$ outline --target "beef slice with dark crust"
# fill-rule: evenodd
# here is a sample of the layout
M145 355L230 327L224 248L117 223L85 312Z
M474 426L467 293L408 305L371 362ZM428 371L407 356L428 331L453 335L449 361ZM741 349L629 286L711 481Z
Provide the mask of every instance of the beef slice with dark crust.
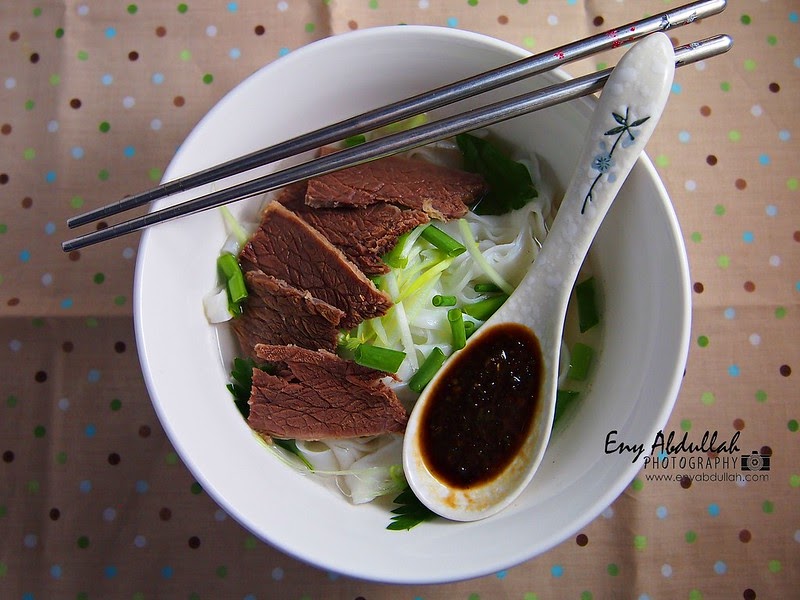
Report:
M295 288L308 291L312 296L340 309L345 313L340 325L348 330L364 320L385 315L392 305L390 297L379 289L338 249L327 240L321 233L278 202L271 202L264 211L259 228L244 247L239 257L244 271L260 270L267 274L284 281Z
M389 156L310 179L306 195L306 204L313 207L366 206L380 202L423 211L432 218L445 221L463 216L471 206L487 193L489 187L483 177L477 174L438 165L422 160L396 156Z
M232 320L231 324L242 348L249 356L254 357L256 344L291 344L314 350L321 349L335 351L339 332L339 324L344 317L344 312L322 300L315 298L307 291L298 289L285 282L259 270L251 270L244 273L249 297L244 301L242 315Z
M277 346L260 344L255 347L259 359L277 366L279 375L273 375L254 368L248 422L256 432L282 439L319 440L379 435L383 433L404 431L407 420L407 413L393 391L381 380L387 374L357 364L326 351L313 351L293 346Z
M382 260L383 255L389 252L396 244L400 236L410 231L419 225L429 222L430 218L424 211L413 209L402 210L396 206L382 202L362 207L314 208L305 204L307 181L288 186L281 191L276 200L294 212L320 232L335 246L341 250L358 268L368 276L374 276L387 273L390 269Z

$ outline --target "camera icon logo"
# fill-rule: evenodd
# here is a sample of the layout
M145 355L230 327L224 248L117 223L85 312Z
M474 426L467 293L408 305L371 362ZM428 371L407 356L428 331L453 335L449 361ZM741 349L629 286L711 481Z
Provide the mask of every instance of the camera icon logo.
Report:
M750 455L741 455L741 471L769 471L770 467L771 457L753 450Z

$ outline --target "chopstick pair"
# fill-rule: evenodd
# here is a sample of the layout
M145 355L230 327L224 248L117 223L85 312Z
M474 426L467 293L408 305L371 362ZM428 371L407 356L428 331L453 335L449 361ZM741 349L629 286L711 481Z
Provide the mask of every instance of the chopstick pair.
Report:
M565 63L636 41L647 35L687 24L722 11L726 5L726 0L701 0L510 64L357 116L210 168L166 183L152 189L74 217L67 221L70 228L90 223L186 190L261 166L411 117L555 68ZM604 70L518 96L333 153L311 161L89 233L62 243L62 250L68 252L143 229L150 226L283 187L292 183L407 150L516 117L600 91L614 68ZM676 66L681 66L716 56L729 50L733 43L729 36L719 35L675 48Z

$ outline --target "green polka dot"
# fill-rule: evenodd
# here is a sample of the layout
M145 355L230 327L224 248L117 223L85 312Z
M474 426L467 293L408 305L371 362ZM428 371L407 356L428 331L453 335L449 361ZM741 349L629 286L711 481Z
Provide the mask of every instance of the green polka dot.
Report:
M774 560L770 560L768 564L768 568L771 573L777 573L781 571L782 567L781 563L779 560L773 559Z
M109 406L111 410L116 412L120 410L122 406L122 402L118 399L115 398L110 401Z
M152 181L160 181L163 175L162 170L159 168L155 167L148 170L148 178Z
M105 276L103 273L99 272L93 276L93 280L95 284L102 284L105 280Z
M312 33L314 32L316 27L314 23L306 23L304 28L306 33Z
M8 228L7 224L3 223L0 223L0 234L4 234L7 233L8 229Z
M251 550L256 548L258 544L258 543L257 539L253 536L247 536L244 541L244 545L245 549Z
M34 17L38 17L41 16L42 12L43 12L41 7L35 7L32 12L32 13Z
M720 255L717 259L717 265L721 268L728 268L730 265L730 257L726 255Z
M7 574L8 572L8 568L6 564L2 562L0 562L0 578L4 578Z
M46 429L43 425L39 425L34 428L34 436L37 438L41 438L45 437L46 433Z
M35 149L31 148L26 148L23 152L23 158L27 160L31 160L35 158L36 157L36 153Z
M714 210L715 215L720 216L721 216L725 215L726 211L724 205L719 204L715 205Z
M636 535L634 538L634 547L638 550L645 550L647 546L647 540L646 536L642 535Z
M80 50L77 52L77 56L78 60L84 61L88 60L89 56L87 51L85 50Z
M709 391L701 393L701 401L704 405L709 406L713 405L716 399L714 393Z
M34 109L35 107L35 101L31 99L27 100L24 105L25 110L30 111Z
M116 296L113 301L115 305L120 306L121 306L125 304L127 300L125 296Z
M687 419L683 419L680 423L681 430L687 432L691 430L692 424L691 420Z
M535 46L535 38L531 36L527 36L523 38L522 42L525 47L531 48Z
M724 81L720 83L720 87L721 91L725 92L729 92L731 88L731 86L729 82Z
M800 186L800 182L798 178L792 177L788 179L786 183L787 187L790 191L796 191Z
M17 406L18 401L17 397L13 395L9 395L6 399L6 403L8 407L12 408L16 406Z
M661 154L656 157L656 162L657 166L662 167L668 167L670 164L670 160L668 156L663 154Z
M60 85L61 81L61 76L58 74L52 74L49 78L49 83L54 86Z
M177 11L182 14L185 14L188 10L188 5L184 3L180 3L177 7Z
M6 516L7 512L7 507L4 505L0 505L0 518L2 518Z
M204 84L211 84L213 81L213 75L209 73L205 73L207 74L204 74L202 80Z
M518 0L518 2L520 5L524 5L528 4L528 1L530 0Z
M593 596L591 592L589 591L583 591L582 593L581 591L580 599L583 600L592 600Z
M799 428L800 430L800 425L796 419L792 419L788 421L787 426L790 432L797 432Z
M642 490L644 486L644 482L640 479L639 478L635 478L632 483L631 486L633 490L638 492Z
M701 592L700 591L696 589L691 589L688 596L689 600L702 600L703 596Z
M27 490L30 494L35 494L39 492L41 487L39 482L36 480L32 480L28 482L27 482L26 486Z
M56 29L54 33L55 37L58 39L62 38L64 34L64 29L60 27Z
M786 316L787 312L785 307L781 306L780 306L775 309L775 317L778 319L782 319Z
M88 547L90 543L88 537L86 536L80 536L77 540L77 545L79 548L84 549Z
M709 344L709 339L706 335L702 335L698 337L697 342L698 346L702 347L703 348L707 347Z
M740 22L744 25L748 25L750 24L752 20L750 16L746 14L742 14L740 18Z
M56 453L56 461L59 465L63 465L67 463L67 453L63 451Z
M470 594L469 595L467 600L480 600L480 594L474 593L474 592Z
M106 181L109 179L110 175L109 171L106 169L101 169L98 173L98 179L101 181Z
M129 4L126 9L129 14L136 14L138 10L138 6L135 4Z
M31 325L34 327L38 328L44 326L45 323L43 318L38 317L31 320Z
M699 232L693 232L690 236L691 241L698 243L702 241L702 234Z
M188 600L200 600L200 596L198 593L194 592L193 592L189 594Z
M89 600L89 598L88 593L84 592L79 592L76 596L76 600Z
M99 326L99 322L96 318L92 317L90 317L86 319L85 324L87 328L96 328Z
M619 573L619 569L618 565L614 563L611 563L607 565L607 573L611 576L617 576Z
M179 56L182 61L187 61L191 60L192 56L191 52L185 49L180 52Z
M773 46L777 45L778 41L776 36L774 35L768 35L766 39L768 45Z
M193 495L198 495L202 493L202 486L197 482L193 482L190 487L190 490Z
M98 127L99 131L103 133L107 133L110 129L111 128L110 123L106 122L108 121L104 121L100 123Z
M729 140L733 142L737 142L741 140L741 134L742 133L737 130L732 130L728 132L728 136Z
M684 538L686 542L691 544L695 542L697 539L697 535L695 531L691 530L690 530L685 533L685 534Z
M800 475L796 474L792 474L789 479L790 486L793 488L797 488L800 487Z
M143 593L141 592L135 592L132 596L132 600L145 600L145 597Z
M371 9L377 9L379 8L379 4L378 0L369 0L368 7Z
M757 390L755 394L755 398L759 403L763 403L766 402L767 398L767 394L765 391L761 390Z
M223 578L227 577L228 571L227 567L223 565L224 566L218 566L216 569L216 574L219 578Z
M746 59L744 62L744 69L749 72L755 71L756 67L756 61L753 59Z
M762 511L766 514L772 514L774 511L774 504L771 500L766 500L762 502Z
M78 196L73 196L70 200L70 204L72 208L78 209L82 207L84 204L84 200L82 197Z
M165 457L165 463L169 465L176 465L178 462L178 457L176 453L174 452L169 452Z
M469 6L477 6L478 4L478 0L468 0L468 2L467 2Z

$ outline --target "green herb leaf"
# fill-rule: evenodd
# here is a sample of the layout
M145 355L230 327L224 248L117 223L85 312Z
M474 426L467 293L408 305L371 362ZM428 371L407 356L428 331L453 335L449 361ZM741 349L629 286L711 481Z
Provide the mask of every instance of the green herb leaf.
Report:
M313 466L298 448L295 439L282 439L272 438L274 443L279 447L299 458L299 459L310 471L314 470Z
M260 369L266 372L274 372L272 366L268 364L258 364L251 358L240 358L236 357L233 362L233 368L231 371L231 383L227 384L227 388L234 397L234 402L237 408L244 418L247 419L249 415L250 409L248 401L250 396L252 384L252 373L254 368Z
M456 137L457 143L464 156L464 166L467 171L481 174L486 180L489 186L489 192L471 209L478 214L499 215L523 207L526 203L539 196L526 166L509 158L489 141L467 134L461 134Z
M436 514L426 507L414 494L410 487L406 487L393 501L400 506L391 511L393 515L387 529L396 531L409 530L425 521L431 520L436 517Z

